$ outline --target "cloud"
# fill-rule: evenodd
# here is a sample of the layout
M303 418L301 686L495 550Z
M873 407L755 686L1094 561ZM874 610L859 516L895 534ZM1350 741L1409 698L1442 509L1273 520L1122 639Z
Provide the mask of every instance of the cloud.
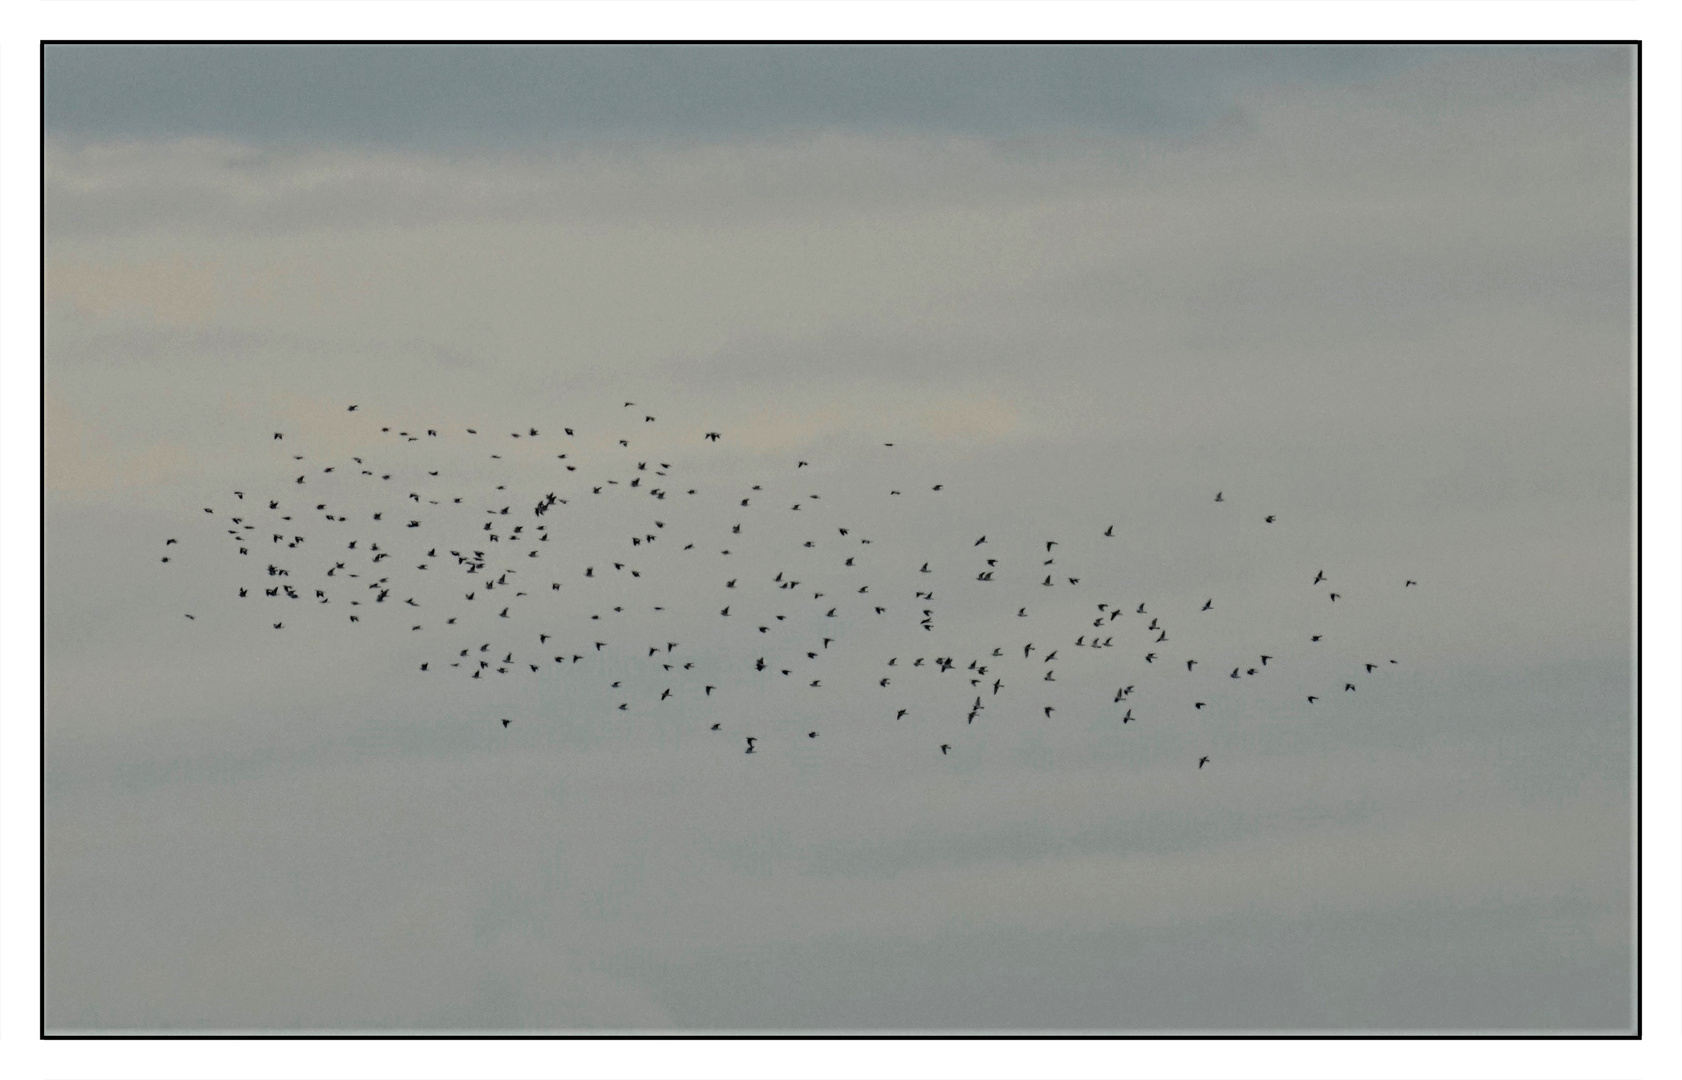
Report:
M906 957L973 950L939 970L1024 991L1041 1010L1149 997L1148 939L1204 942L1172 1014L1216 993L1258 933L1342 934L1336 957L1266 952L1265 972L1407 972L1362 991L1363 1018L1453 985L1488 987L1459 1019L1569 1020L1627 959L1629 770L1632 139L1628 51L1449 52L1362 83L1245 84L1208 123L1011 136L936 126L506 142L447 152L389 140L54 136L48 147L48 746L51 1023L304 1024L336 1009L354 1023L682 1023L707 1009L664 993L661 972L710 962L741 974L716 1015L750 1016L777 996L818 1017L881 986L921 986ZM296 580L322 573L393 499L443 543L556 489L555 594L527 623L461 609L462 648L521 634L618 646L585 674L447 685L414 677L443 639L396 620L349 624L346 591L278 634L235 593L251 572L221 546L234 490L280 494L297 515ZM1167 682L1133 650L1060 659L1056 720L1041 714L1037 668L972 725L935 689L911 688L903 721L868 697L888 646L965 657L1083 633L1096 600L1170 611L1185 656L1280 656L1277 683ZM842 645L823 660L837 694L759 682L713 597L738 576L741 611L805 618L770 575L841 581L837 525L869 539L871 593L939 613L938 632L873 630L869 607L812 618ZM714 704L666 702L630 674L643 637L673 643L718 679ZM1518 986L1549 955L1554 905L1590 927L1569 994L1544 1000ZM1348 666L1395 656L1403 663L1332 712L1311 713L1297 691ZM828 957L845 976L775 995L752 969L763 958ZM655 528L694 539L693 562L634 548L635 581L583 573ZM1062 943L1068 977L1033 984L992 937ZM454 578L402 568L424 620L466 604ZM698 495L647 503L620 485L648 461ZM1120 678L1142 684L1141 724L1119 734L1105 712ZM1005 560L993 595L951 570L983 551ZM1011 562L1050 559L1088 588L1045 588ZM1308 583L1324 567L1350 602L1333 605ZM1195 684L1216 708L1192 714L1179 688ZM879 972L835 959L848 951L888 958ZM728 745L698 719L728 708ZM768 752L746 758L738 738L758 731ZM1339 997L1301 974L1308 998Z
M216 273L213 265L193 264L177 255L134 263L100 263L75 259L51 260L46 269L46 290L51 302L66 304L84 316L98 321L119 318L149 318L154 325L176 330L199 329L208 323L216 307Z
M48 396L45 403L45 481L48 489L54 496L84 498L120 492L127 498L191 471L196 460L183 446L166 443L119 453L109 439L56 398Z

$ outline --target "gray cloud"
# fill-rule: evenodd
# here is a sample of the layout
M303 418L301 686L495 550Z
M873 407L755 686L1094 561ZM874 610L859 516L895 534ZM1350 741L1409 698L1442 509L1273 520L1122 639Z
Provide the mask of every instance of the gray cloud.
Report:
M48 56L48 1025L60 1029L590 1029L1617 1030L1630 1019L1632 188L1629 56L1620 50L1410 51L1015 51L908 65L881 52L682 60L650 82L649 52L554 57L263 55L244 70L164 52ZM567 483L561 451L598 484L646 456L702 495L659 503L665 529L699 539L693 562L641 554L639 583L582 578L648 511L628 497L576 493L546 559L566 599L531 615L565 642L676 640L730 702L614 705L649 688L629 655L562 682L416 681L435 637L287 609L297 633L276 634L229 598L250 576L211 541L238 488L256 493L356 453L417 483L520 502ZM1025 689L969 725L934 684L905 681L912 720L897 722L870 692L894 636L861 611L794 625L859 643L822 662L834 695L755 680L713 611L723 577L780 570L827 581L841 523L873 538L872 593L905 599L938 564L940 629L904 647L968 658L1087 618L1096 599L1190 610L1214 595L1220 618L1176 626L1175 648L1217 657L1290 652L1288 677L1236 691L1219 671L1170 685L1132 655L1072 654L1061 663L1051 724ZM984 595L945 576L980 534L1010 559L1059 537L1058 565L1093 590L1045 590L1023 578ZM1403 661L1332 709L1307 711L1302 689L1391 656ZM1080 704L1114 694L1117 678L1140 682L1146 724L1124 730ZM356 476L312 474L308 497L366 514L381 505ZM485 505L424 510L438 537L479 530ZM456 602L453 581L414 580L425 617ZM371 433L370 423L441 430L418 449ZM624 399L659 416L620 451ZM1332 606L1305 584L1324 567L1353 602ZM1178 685L1196 686L1217 708L1181 719ZM547 126L532 111L556 93L583 103ZM766 582L742 614L790 611ZM311 568L338 541L309 520ZM156 560L166 536L182 536L172 576ZM760 730L771 753L742 755L742 731ZM469 615L463 633L502 634L496 619ZM734 504L756 482L766 510Z
M1026 135L1052 128L1147 134L1203 127L1245 90L1274 84L1343 85L1367 81L1469 49L1328 47L834 46L388 46L53 46L47 50L46 115L50 130L87 139L208 135L258 142L473 146L648 138L721 139L805 130L897 131L936 130L991 137Z

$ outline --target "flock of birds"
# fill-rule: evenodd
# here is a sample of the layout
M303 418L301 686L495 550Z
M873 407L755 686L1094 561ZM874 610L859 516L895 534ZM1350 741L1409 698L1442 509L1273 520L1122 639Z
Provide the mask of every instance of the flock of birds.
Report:
M374 448L323 464L273 431L288 476L273 490L228 491L229 504L202 507L201 523L215 522L223 552L249 570L235 597L277 632L329 616L370 632L418 633L433 653L415 666L416 677L497 680L562 673L598 681L622 713L685 701L706 710L707 730L722 733L743 712L730 701L764 679L841 697L843 705L906 721L915 708L938 712L950 731L929 747L949 756L983 713L1029 709L1051 722L1059 705L1043 703L1058 680L1059 658L1114 658L1116 689L1090 704L1123 728L1146 718L1134 714L1141 685L1216 665L1213 659L1182 655L1170 630L1216 611L1215 599L1160 609L1136 598L1101 598L1104 585L1059 562L1057 538L1030 552L999 547L982 534L947 562L901 557L827 511L822 492L785 496L812 463L795 458L782 484L750 483L723 492L678 484L669 463L641 458L631 438L658 420L627 400L632 429L615 433L612 461L583 460L572 427L548 437L535 426L499 435L379 426ZM1053 606L1059 625L1048 628L1014 600L997 616L1035 634L967 656L934 655L937 594L977 589L982 599L1003 595L1007 581L1018 589L1083 591L1094 599L1084 615L1071 616L1067 601ZM505 483L463 491L471 471L428 459L424 451L456 436L479 440L491 463L505 461L494 449L543 443L554 489L516 496ZM1234 684L1273 675L1326 636L1315 633L1218 664ZM769 515L797 515L804 539L775 562L749 543ZM652 602L639 585L662 571L701 593L680 608ZM847 651L875 671L866 683L836 685L827 662ZM1361 661L1329 688L1338 695L1358 692L1359 680L1399 661L1387 658ZM715 625L703 649L686 648L669 627L700 616ZM1303 585L1328 606L1347 602L1323 569ZM1193 714L1211 707L1201 681L1179 678ZM898 696L910 685L937 689L946 705L928 706ZM618 533L590 548L579 514ZM180 565L180 537L166 537L161 563ZM746 754L761 753L766 734L738 732ZM1324 689L1304 694L1306 708L1322 704ZM1113 523L1089 539L1114 544ZM821 738L821 724L792 737ZM938 499L946 485L935 482L925 494ZM704 443L718 444L724 433L706 432Z

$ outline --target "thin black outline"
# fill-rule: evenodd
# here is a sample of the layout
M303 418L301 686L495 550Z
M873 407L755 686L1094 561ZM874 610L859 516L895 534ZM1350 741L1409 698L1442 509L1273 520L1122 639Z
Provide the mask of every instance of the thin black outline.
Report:
M40 75L39 246L40 405L40 733L39 1038L44 1041L163 1040L313 1040L317 1041L450 1040L793 1040L973 1040L1164 1040L1465 1041L1550 1040L1642 1041L1642 219L1642 39L1392 39L1085 40L1081 39L701 40L596 39L584 40L475 39L410 40L398 39L155 39L39 39ZM1439 1033L1384 1033L1380 1035L1237 1033L1080 1033L1025 1031L1010 1033L845 1033L801 1033L623 1031L619 1033L500 1033L341 1033L308 1031L265 1033L48 1033L47 1028L47 612L47 47L51 45L1491 45L1627 45L1635 50L1635 943L1635 1026L1625 1033Z

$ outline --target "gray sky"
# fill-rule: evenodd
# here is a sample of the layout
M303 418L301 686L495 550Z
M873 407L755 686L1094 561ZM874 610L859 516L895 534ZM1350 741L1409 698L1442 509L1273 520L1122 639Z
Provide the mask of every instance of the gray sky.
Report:
M1631 1023L1631 70L1620 49L1084 49L49 50L47 82L47 1012L54 1029L1621 1031ZM476 544L487 507L523 513L548 490L570 499L542 520L557 540L517 566L543 582L502 621L409 547ZM392 547L421 630L321 578L348 536ZM540 631L608 655L474 683L443 670L467 635L526 657ZM333 604L235 597L270 585L267 498L295 501L310 470L291 579ZM1007 687L969 724L970 675L889 671L887 657L989 657ZM1110 650L1075 649L1101 602L1127 605ZM1169 625L1176 671L1142 663L1148 617ZM665 501L630 491L637 461L669 463ZM266 543L241 559L222 530L243 510ZM1276 655L1265 674L1230 681L1218 659ZM642 647L672 641L692 672L656 670ZM829 594L821 604L776 588L779 570ZM787 679L751 669L769 651L799 668ZM1140 723L1119 725L1123 683ZM786 613L781 641L753 628ZM996 590L972 579L998 557ZM1346 599L1310 584L1323 568Z

